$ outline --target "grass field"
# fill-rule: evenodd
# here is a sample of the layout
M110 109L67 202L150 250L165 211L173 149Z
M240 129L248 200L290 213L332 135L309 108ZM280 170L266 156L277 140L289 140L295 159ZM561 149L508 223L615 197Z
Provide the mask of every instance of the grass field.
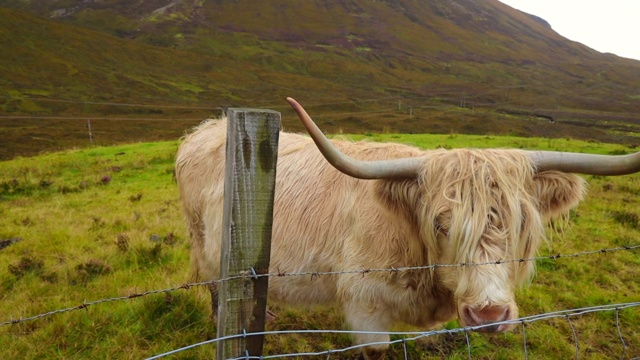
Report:
M0 359L66 359L140 359L215 337L215 328L210 322L209 292L201 286L141 296L134 295L150 290L172 288L191 281L188 254L188 239L180 211L177 189L173 176L173 161L179 143L171 141L65 151L0 162L0 324ZM590 306L640 301L640 251L634 250L538 261L538 273L531 284L516 293L522 316ZM573 213L565 233L552 235L548 244L541 249L541 255L566 254L640 244L640 175L620 177L585 177L589 183L589 196ZM618 329L628 347L623 358L640 357L640 308L620 310L617 327L615 312L603 312L567 319L545 320L526 325L527 358L531 359L576 358L574 327L581 359L621 358L624 352ZM481 147L507 147L619 154L633 151L625 146L573 140L492 136L383 134L351 136L376 141L398 141L426 148ZM343 321L336 307L294 308L272 303L277 319L267 325L267 330L316 329L343 329ZM495 336L470 333L470 353L474 359L524 359L522 328ZM342 348L351 345L348 335L333 334L325 335L283 335L266 337L266 354L277 354ZM406 344L410 358L468 359L465 335L441 335ZM202 346L172 356L181 359L211 358L214 350L212 346ZM6 322L69 307L83 308L13 324ZM403 358L404 347L397 345L391 347L391 358ZM120 297L126 298L83 307L83 303ZM343 358L356 358L356 352L343 354ZM400 324L395 330L415 330ZM455 328L458 324L448 323L446 328Z

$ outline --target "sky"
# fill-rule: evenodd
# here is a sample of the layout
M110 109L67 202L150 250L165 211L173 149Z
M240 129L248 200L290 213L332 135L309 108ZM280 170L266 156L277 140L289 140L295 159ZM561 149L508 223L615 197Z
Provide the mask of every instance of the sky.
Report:
M580 0L499 0L503 3L520 10L540 17L547 21L555 31L564 37L581 43L600 52L609 52L622 57L640 60L640 0L610 0L602 1Z

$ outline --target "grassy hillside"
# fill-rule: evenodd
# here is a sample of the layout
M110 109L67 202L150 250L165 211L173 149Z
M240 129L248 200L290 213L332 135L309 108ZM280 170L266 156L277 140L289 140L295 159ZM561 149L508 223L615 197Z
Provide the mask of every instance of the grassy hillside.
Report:
M0 323L104 299L131 297L20 323L0 325L0 359L78 358L122 358L139 359L215 337L215 330L208 320L210 315L208 291L198 286L138 297L144 291L177 287L190 280L187 234L180 213L177 190L173 177L173 162L178 143L171 141L74 150L0 162ZM517 291L522 316L589 306L640 301L640 252L634 250L538 261L538 273L531 285ZM566 254L639 244L640 186L639 175L620 177L587 177L590 186L588 198L572 213L568 228L561 234L555 234L540 253L545 255ZM580 358L620 358L623 351L613 311L575 317L570 324L564 319L538 321L526 326L528 358L544 359L573 358L575 354L572 325L579 342ZM371 134L357 136L375 141L392 140L429 148L444 147L507 147L619 154L631 151L625 146L560 139L450 135ZM267 327L271 330L310 329L341 329L343 322L339 310L331 307L304 309L270 304L279 317ZM519 327L514 332L493 336L470 333L471 353L474 359L523 359L523 332ZM267 337L266 349L269 354L322 350L347 347L351 343L346 335L282 335ZM467 346L464 334L436 336L425 341L407 342L410 358L438 358L467 359ZM618 324L627 347L625 358L640 357L640 308L620 310ZM212 346L203 346L179 354L173 358L208 358L213 352ZM391 348L395 358L404 358L402 345ZM409 330L401 325L396 330Z
M288 111L282 99L291 95L310 106L324 129L333 132L479 133L488 134L571 137L629 144L637 143L640 124L637 101L640 91L640 62L602 54L559 36L542 20L507 7L495 0L450 2L438 0L421 2L403 0L367 1L295 1L291 0L249 1L156 0L152 1L35 1L0 0L0 38L5 56L0 57L0 135L8 141L0 151L0 159L86 145L84 126L87 118L104 120L110 130L98 139L105 145L128 141L174 139L190 126L228 106L259 107ZM284 123L288 129L301 130L299 123L285 116ZM554 128L545 127L544 119L554 117Z
M274 98L274 93L265 98L258 95L267 87L271 86L269 78L279 79L285 76L272 69L263 69L251 62L225 57L209 56L172 49L160 48L110 36L103 33L48 21L28 14L0 8L0 36L7 51L0 62L3 112L7 114L30 115L88 114L97 115L130 115L159 117L194 112L201 116L224 106L260 99L259 105ZM109 103L146 105L134 107L109 107ZM281 99L285 93L279 92Z
M388 94L434 95L445 89L474 94L490 90L519 88L519 92L510 93L512 103L548 109L560 108L624 111L633 109L633 97L639 95L640 62L599 53L583 45L561 37L543 20L511 8L496 0L451 2L440 0L418 2L402 0L366 1L311 1L273 0L260 2L246 1L217 1L179 0L86 2L75 0L65 2L51 1L29 2L3 0L0 5L25 9L62 22L92 28L116 36L170 49L176 48L235 61L248 61L261 71L293 74L317 80L327 80L351 87L373 90ZM499 102L499 98L484 94L480 101Z

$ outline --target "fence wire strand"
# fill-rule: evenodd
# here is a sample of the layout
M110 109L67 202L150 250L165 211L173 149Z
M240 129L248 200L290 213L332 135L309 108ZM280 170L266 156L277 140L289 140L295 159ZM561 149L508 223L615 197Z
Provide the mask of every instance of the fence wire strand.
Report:
M471 345L469 336L469 332L468 331L464 331L467 348L467 352L468 358L469 360L473 359L471 357Z
M573 338L575 346L576 352L576 360L579 360L579 354L580 354L578 338L577 337L577 333L575 328L569 316L570 315L565 315L566 318L569 324L573 334Z
M215 280L199 282L189 283L165 289L151 290L140 293L136 293L125 296L101 299L88 302L85 301L80 305L54 310L36 315L17 319L12 318L6 321L0 322L0 327L8 325L13 325L25 322L39 319L57 314L86 309L92 306L107 303L118 301L122 301L145 296L162 293L167 293L180 290L188 290L192 287L199 286L211 285L250 277L255 279L263 277L308 276L313 280L318 277L323 276L357 274L364 276L369 273L390 272L402 272L406 271L435 269L439 267L462 267L496 265L512 263L521 263L540 260L557 260L561 258L572 258L597 254L602 254L619 251L632 251L640 248L640 244L634 245L626 245L618 247L601 249L568 254L558 254L522 259L500 260L496 261L477 263L445 264L435 264L422 266L373 269L361 269L321 272L315 271L291 273L283 272L279 270L275 273L266 273L260 274L256 273L255 269L250 269L238 275Z
M469 332L479 330L486 327L506 324L510 325L531 323L551 319L565 319L569 321L576 344L577 344L577 333L570 319L576 317L592 313L607 311L613 311L617 313L623 309L639 307L640 302L631 302L629 303L613 304L571 309L534 315L525 317L482 325L440 330L399 332L358 331L350 330L299 330L269 331L250 333L242 333L209 340L189 345L147 358L147 360L152 360L161 358L201 346L249 336L262 336L296 334L360 334L405 336L404 338L381 342L374 342L349 346L344 348L313 352L305 352L285 354L277 354L262 356L251 356L250 359L270 359L292 357L319 356L329 356L335 354L363 348L368 346L404 344L408 341L413 341L423 338L439 335L465 333L468 355L471 359L471 341L469 337ZM232 360L248 359L243 356Z
M620 325L620 321L619 317L620 309L616 308L615 317L617 331L622 345L623 346L623 350L621 356L621 360L625 359L626 352L628 347L623 337Z
M523 347L525 360L528 360L527 337L526 339L526 323L523 319L523 321L521 321L522 325L523 341ZM615 312L618 313L618 312L619 311Z

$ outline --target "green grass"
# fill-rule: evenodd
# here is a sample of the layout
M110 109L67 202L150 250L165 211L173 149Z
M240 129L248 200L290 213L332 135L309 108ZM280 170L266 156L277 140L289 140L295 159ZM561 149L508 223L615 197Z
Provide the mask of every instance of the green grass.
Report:
M172 141L72 150L0 162L0 241L14 239L0 250L0 322L81 305L85 302L134 295L148 290L172 288L190 281L188 238L179 207L177 188L173 178L173 160L179 143ZM210 321L209 292L200 286L168 292L109 302L0 328L0 357L8 359L63 358L67 359L112 358L139 359L215 337L215 329ZM537 275L530 285L518 291L517 296L522 316L588 306L640 301L640 253L636 250L553 260L539 260ZM569 227L540 250L542 254L567 254L640 243L636 220L640 212L640 180L638 175L621 177L586 177L590 186L588 198L572 213ZM527 138L493 136L441 135L411 135L390 133L349 136L379 141L404 142L427 148L446 147L508 147L603 153L619 153L629 149L619 145L561 139ZM617 332L614 311L573 318L582 359L620 358L622 347ZM576 354L572 331L565 318L528 323L526 333L528 357L538 359L574 358ZM267 326L267 330L342 329L344 324L339 309L328 307L305 309L272 304L278 318ZM512 333L492 336L470 333L471 353L474 359L524 359L522 328L516 328ZM272 354L340 348L351 345L349 336L336 334L321 335L287 335L266 337L266 352ZM407 343L407 350L411 358L467 359L466 339L463 334L442 335ZM628 346L627 357L640 356L640 308L620 311L620 328ZM173 358L194 359L212 357L213 347L209 345L183 352ZM403 358L403 345L394 345L390 351L397 358ZM400 324L395 330L414 330ZM451 322L445 326L454 329L458 324Z
M145 290L169 287L186 282L189 278L188 246L178 207L176 189L173 179L173 161L177 142L92 148L84 151L69 151L2 163L0 239L18 238L22 240L2 250L0 264L0 286L3 320L22 317L59 308L81 305L84 301L131 295ZM205 299L197 289L185 294L179 292L91 307L85 311L60 315L2 329L3 358L101 358L106 356L122 358L138 358L144 353L160 352L205 338L208 330ZM173 334L178 331L182 334L177 340Z

